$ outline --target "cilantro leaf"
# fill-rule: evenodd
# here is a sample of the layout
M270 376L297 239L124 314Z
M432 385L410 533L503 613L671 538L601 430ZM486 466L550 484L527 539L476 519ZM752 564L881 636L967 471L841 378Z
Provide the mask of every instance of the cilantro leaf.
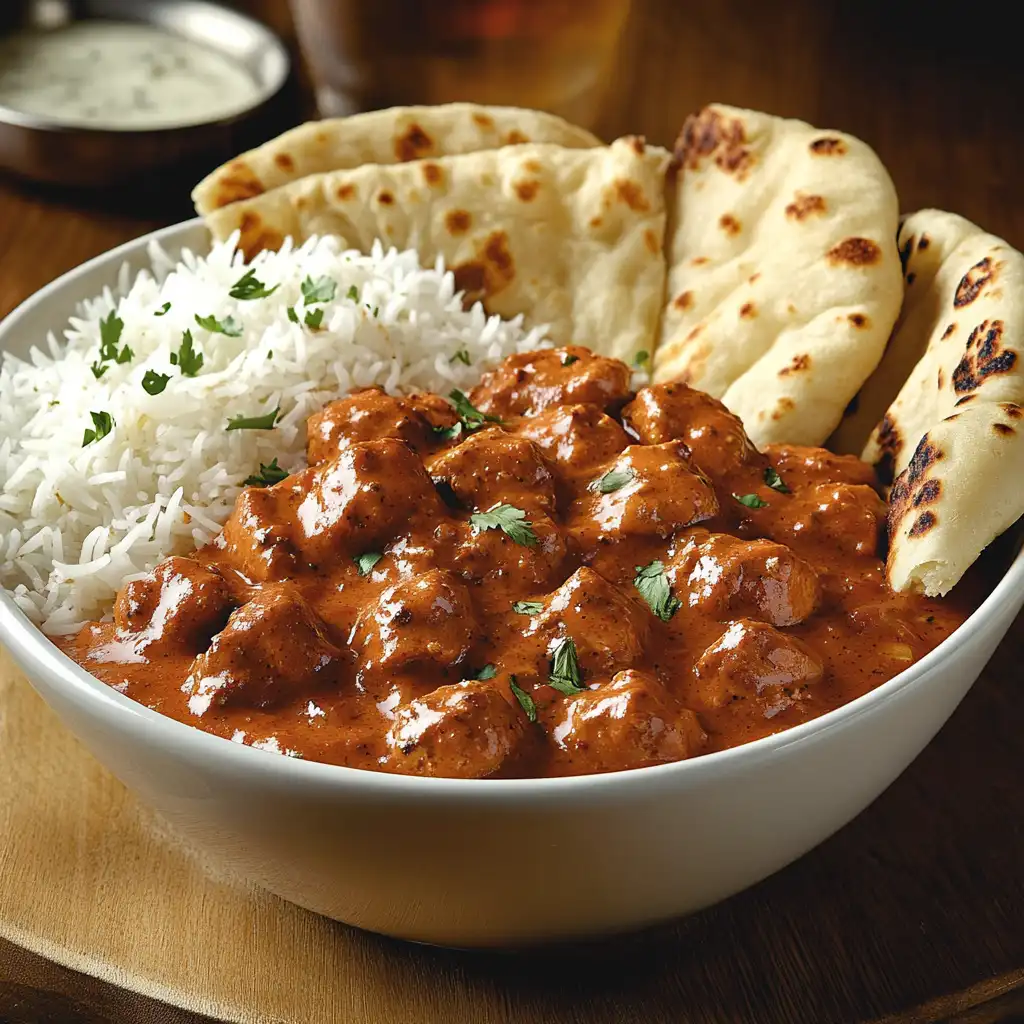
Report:
M649 351L644 350L640 350L635 355L633 364L636 369L642 369L648 364L650 357Z
M476 675L474 679L482 681L494 678L497 674L496 666L490 663L482 667Z
M552 652L551 665L548 685L566 695L571 696L582 692L587 688L582 685L582 674L579 666L577 652L574 640L570 637L566 637L559 642Z
M269 289L255 277L255 269L251 268L230 288L229 297L239 300L246 301L264 298L268 297L276 291L279 285Z
M97 362L92 363L90 368L95 378L99 379L104 375L108 368L105 364L97 361Z
M758 509L767 507L768 503L762 499L756 494L752 493L744 495L733 494L734 499L741 504L750 509Z
M764 470L764 479L766 484L773 489L782 493L792 493L790 489L784 482L778 472L774 467L770 466Z
M368 552L357 556L353 560L357 567L358 572L360 576L366 576L383 556L380 552Z
M614 468L590 484L588 488L592 493L607 494L617 491L632 481L636 475L631 467L623 468Z
M661 561L655 560L645 566L637 566L634 586L648 605L653 614L667 623L681 606L680 600L673 595Z
M532 697L517 685L514 674L510 679L510 689L527 716L529 722L536 722L537 718L536 705Z
M190 330L184 330L181 344L178 353L171 352L170 361L172 365L178 365L183 375L193 377L197 375L204 362L204 356L200 353L195 352L193 345L193 337Z
M259 472L248 477L243 481L243 485L263 487L278 483L287 478L288 473L279 466L275 457L270 464L260 464Z
M579 360L578 356L571 354L567 354L564 358L562 362L562 366L566 367L570 366Z
M452 356L450 357L449 362L461 361L466 366L471 366L471 361L470 356L467 350L461 349Z
M301 292L306 305L331 302L336 297L336 282L328 276L322 276L314 280L308 275L301 284Z
M500 418L482 412L474 407L462 390L454 389L449 394L449 399L455 409L466 432L472 432L480 429L489 422L502 423Z
M298 316L294 307L288 307L287 312L287 316L289 320L293 323L297 324L300 322Z
M463 423L460 421L449 427L436 426L433 428L434 432L446 440L453 440L461 436L463 429Z
M485 512L471 514L470 524L476 534L491 529L500 529L514 542L523 546L532 547L538 545L538 540L524 511L507 504L497 504Z
M319 308L314 310L306 310L304 318L305 325L313 329L320 329L323 320L324 312L323 308Z
M90 412L90 416L94 426L94 429L86 429L84 433L82 447L83 447L108 435L111 431L115 422L109 413L100 411L102 412Z
M525 615L535 615L540 613L544 607L544 603L537 601L515 601L512 606L514 612Z
M159 317L165 316L171 308L171 302L168 301L164 303L160 309L154 313L154 316Z
M247 417L240 415L233 417L227 424L226 430L247 429L257 429L266 430L273 429L281 408L276 408L271 412L261 416Z
M117 316L116 312L112 310L107 317L100 321L100 358L105 361L112 361L117 360L118 356L117 346L120 340L125 323Z
M142 379L142 388L149 394L154 396L162 393L165 389L170 379L170 375L158 373L152 370L147 370Z
M352 301L358 301L359 297L359 290L355 285L351 285L346 294L346 298Z
M229 337L240 337L243 332L241 324L230 315L221 320L212 315L205 317L201 317L197 314L194 319L198 325L213 333L219 333Z

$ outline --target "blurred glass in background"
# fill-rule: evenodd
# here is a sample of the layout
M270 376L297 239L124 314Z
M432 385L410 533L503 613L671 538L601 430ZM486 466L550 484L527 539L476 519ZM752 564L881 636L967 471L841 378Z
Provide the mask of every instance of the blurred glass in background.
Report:
M630 0L291 0L298 36L311 73L321 114L333 116L396 105L461 101L530 107L550 111L591 128L600 112Z

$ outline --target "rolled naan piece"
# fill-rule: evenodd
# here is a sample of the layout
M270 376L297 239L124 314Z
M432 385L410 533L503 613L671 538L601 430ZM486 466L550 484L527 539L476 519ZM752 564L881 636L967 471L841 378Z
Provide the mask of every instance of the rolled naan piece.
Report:
M838 424L846 406L878 363L899 311L904 286L896 244L898 205L894 186L882 163L868 145L846 134L756 112L714 104L688 119L676 144L677 183L669 190L668 289L654 364L655 381L682 380L721 399L742 420L755 443L821 444Z
M457 103L449 105L398 107L304 124L230 161L207 176L193 191L194 206L201 216L240 200L255 197L313 174L358 167L363 164L391 164L499 148L528 142L555 144L571 148L588 148L603 144L589 132L549 113L531 110Z
M287 236L301 242L313 235L338 235L348 246L367 252L376 239L400 249L414 248L428 266L441 255L468 301L481 300L488 311L508 318L522 313L530 325L548 325L548 336L557 344L575 342L628 361L642 350L651 351L664 292L664 178L670 154L631 136L599 149L572 149L551 145L528 145L389 166L372 165L308 177L260 197L229 205L207 216L208 227L218 240L240 230L240 247L249 259L262 249L278 249Z
M1005 242L957 215L926 209L906 217L898 237L906 268L907 291L903 312L878 375L896 375L917 358L897 396L867 442L862 458L876 465L883 478L895 479L890 492L888 575L891 587L936 596L947 594L986 546L1024 514L1024 271L1024 257ZM864 390L866 402L890 385L888 380L870 380Z

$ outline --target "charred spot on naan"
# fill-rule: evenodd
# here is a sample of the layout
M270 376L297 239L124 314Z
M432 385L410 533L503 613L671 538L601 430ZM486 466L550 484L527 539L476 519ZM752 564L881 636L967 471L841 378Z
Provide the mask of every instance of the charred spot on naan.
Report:
M358 191L355 183L345 182L338 186L336 193L337 198L343 202L351 201L357 197Z
M733 215L729 213L725 213L719 219L719 226L727 235L734 236L740 233L741 229L741 225L738 219Z
M869 239L861 237L851 237L845 239L837 244L827 253L827 258L832 265L870 266L879 263L882 258L882 251L877 243Z
M878 427L877 440L880 456L876 464L876 470L880 480L884 483L892 482L895 462L904 446L904 441L898 426L889 412L887 411Z
M694 295L691 290L687 290L677 295L673 300L673 304L677 309L685 311L693 306L694 302Z
M977 390L990 376L1012 372L1017 362L1017 353L1012 349L1003 346L1004 323L1000 320L990 321L986 320L974 328L966 344L966 352L953 372L952 378L954 390L958 395Z
M744 181L754 165L756 159L747 144L747 138L741 121L724 115L711 107L706 107L698 113L687 118L676 143L675 152L676 159L687 170L698 170L704 158L714 158L715 165L725 173L733 175L739 181Z
M949 324L945 329L941 336L941 340L945 340L953 334L956 331L957 325L955 322Z
M794 356L789 365L781 369L778 374L781 378L808 370L811 363L811 357L807 354L799 354Z
M739 316L742 319L753 319L757 314L756 306L753 302L747 301L740 307Z
M994 264L990 256L986 256L968 270L961 280L956 290L953 303L956 308L961 308L968 305L977 299L987 286L997 279L1001 265Z
M802 221L813 215L824 215L827 211L827 205L825 200L822 196L797 192L793 200L785 207L785 215L791 219Z
M472 224L472 216L468 211L461 209L453 209L446 214L445 221L446 227L449 233L454 236L465 234L470 228Z
M635 212L646 212L650 210L650 204L641 186L629 179L620 178L615 180L605 192L604 199L604 208L611 208L616 202L623 203Z
M422 165L422 171L425 182L430 186L435 187L441 186L444 182L444 171L438 164L432 161L424 161Z
M418 124L413 121L395 140L394 151L398 162L407 162L423 158L434 154L434 141L428 133Z
M889 539L891 544L906 518L911 515L921 506L936 502L941 495L941 483L927 475L933 466L944 458L943 452L931 442L927 432L922 438L908 466L893 483L889 497L888 528ZM933 511L927 510L917 514L908 536L922 536L937 524L937 516Z
M247 260L251 260L260 252L265 250L276 251L284 244L284 238L280 232L266 225L260 215L253 211L247 211L242 214L239 224L240 239L239 246Z
M261 181L245 161L240 159L229 163L217 180L216 192L212 200L213 208L218 209L242 200L254 198L264 194L265 189Z
M848 314L847 319L856 329L863 329L867 327L869 323L869 318L864 313L856 313Z
M452 267L456 288L465 293L465 302L470 303L486 297L492 297L510 286L516 277L515 263L508 246L508 237L504 231L498 230L490 233L478 250L475 258Z
M811 152L817 155L832 156L839 156L844 155L847 151L847 146L843 139L832 136L825 136L812 141L809 146Z
M524 202L529 202L533 200L540 188L540 182L535 179L527 179L514 183L513 187L518 198Z

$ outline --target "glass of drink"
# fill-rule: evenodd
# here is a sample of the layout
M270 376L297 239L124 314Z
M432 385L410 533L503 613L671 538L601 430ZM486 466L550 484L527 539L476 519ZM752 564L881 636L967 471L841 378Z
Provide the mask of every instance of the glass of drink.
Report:
M363 110L416 103L433 104L460 101L528 107L550 111L589 128L597 120L630 0L291 0L299 37L314 79L320 113L331 117Z

